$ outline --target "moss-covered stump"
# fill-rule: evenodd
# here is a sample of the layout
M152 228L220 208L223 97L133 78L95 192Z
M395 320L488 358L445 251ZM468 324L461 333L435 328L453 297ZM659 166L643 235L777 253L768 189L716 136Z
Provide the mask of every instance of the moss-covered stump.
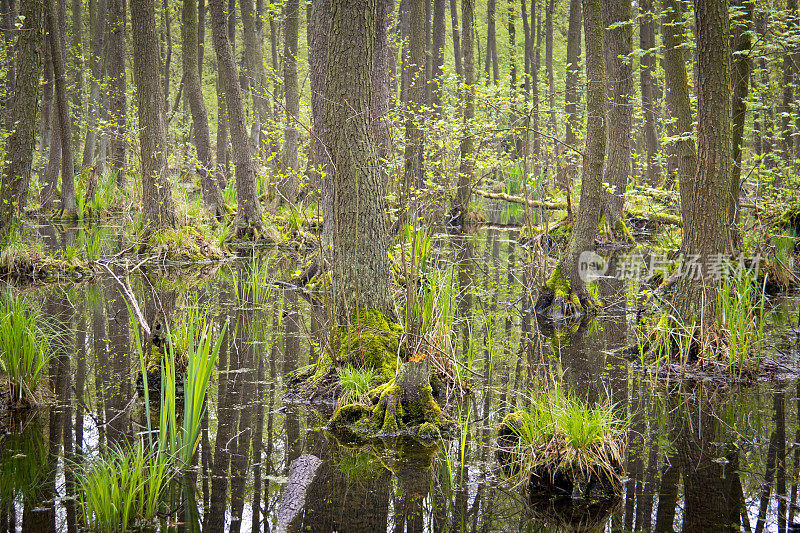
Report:
M598 303L585 289L583 297L572 288L570 280L564 272L560 262L540 291L534 308L536 313L556 321L593 312L597 309Z
M370 391L369 395L372 405L349 404L339 407L334 414L329 425L330 429L350 440L367 440L375 438L387 438L410 437L420 442L427 443L435 441L454 432L457 426L442 410L434 397L430 381L431 374L429 360L404 362L396 378Z
M570 497L576 500L596 500L613 499L621 493L623 469L622 453L596 449L594 454L585 453L557 434L547 436L539 442L525 443L520 435L525 434L525 422L521 412L512 412L505 417L498 430L496 455L505 475L513 479L520 480L522 487L531 498L552 497ZM602 464L596 460L597 456L603 458Z

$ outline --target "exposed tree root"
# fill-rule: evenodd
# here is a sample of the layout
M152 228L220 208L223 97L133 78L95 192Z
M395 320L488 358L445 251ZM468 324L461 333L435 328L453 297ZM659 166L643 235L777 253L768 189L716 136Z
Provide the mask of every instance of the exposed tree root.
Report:
M541 289L534 308L537 314L542 315L553 320L563 320L570 317L578 316L596 311L599 304L587 291L574 291L568 278L563 273L563 266L559 263L553 273Z

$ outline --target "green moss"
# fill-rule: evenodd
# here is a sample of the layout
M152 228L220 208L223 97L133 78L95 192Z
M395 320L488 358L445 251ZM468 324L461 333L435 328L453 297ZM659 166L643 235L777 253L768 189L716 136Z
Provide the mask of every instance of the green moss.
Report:
M553 306L558 305L563 307L566 302L570 302L578 310L582 309L582 305L579 298L572 290L569 279L563 274L562 265L559 263L544 286L554 292Z

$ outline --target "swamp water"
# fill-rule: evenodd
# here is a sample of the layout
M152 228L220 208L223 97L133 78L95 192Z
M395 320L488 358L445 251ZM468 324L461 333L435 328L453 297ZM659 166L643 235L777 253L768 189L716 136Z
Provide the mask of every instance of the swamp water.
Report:
M226 335L209 390L195 470L172 489L159 529L177 531L581 531L798 531L798 474L800 467L800 383L796 379L798 298L786 296L770 300L765 349L778 363L772 380L749 385L658 381L637 362L619 358L611 352L636 341L630 325L636 313L636 286L608 278L598 284L605 306L598 318L559 331L538 322L526 302L517 233L506 229L486 229L464 239L440 235L434 239L434 255L446 262L458 312L452 335L458 362L451 369L463 376L471 393L462 400L450 394L448 411L462 427L461 435L432 449L370 445L358 448L345 446L324 430L329 410L284 401L286 373L317 358L320 348L312 296L284 288L247 291L254 267L250 259L228 262L212 268L134 273L129 278L140 302L158 300L177 317L189 306L207 308L215 332L226 326ZM136 395L138 363L128 311L111 276L101 275L90 282L21 289L40 303L55 338L46 376L55 406L27 412L0 411L0 531L74 531L79 528L75 473L103 446L138 438L145 426L143 405ZM621 417L629 420L626 480L621 498L612 502L531 501L503 477L493 451L498 425L506 413L525 406L534 376L547 380L560 375L563 388L589 400L609 394ZM275 280L290 280L300 263L284 253L266 250L256 255L262 289Z

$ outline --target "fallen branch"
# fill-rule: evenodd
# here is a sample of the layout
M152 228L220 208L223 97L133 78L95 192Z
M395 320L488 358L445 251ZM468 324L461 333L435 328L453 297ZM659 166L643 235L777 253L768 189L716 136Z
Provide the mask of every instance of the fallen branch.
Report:
M148 337L151 335L151 330L145 318L131 289L103 262L98 261L97 263L110 273L111 275L120 287L124 297L128 300L128 302L133 309L140 324Z
M514 203L525 204L531 207L536 207L545 209L556 210L567 209L567 202L545 202L534 200L527 200L518 196L514 196L502 193L494 193L482 190L475 190L475 193L486 198L503 200Z

